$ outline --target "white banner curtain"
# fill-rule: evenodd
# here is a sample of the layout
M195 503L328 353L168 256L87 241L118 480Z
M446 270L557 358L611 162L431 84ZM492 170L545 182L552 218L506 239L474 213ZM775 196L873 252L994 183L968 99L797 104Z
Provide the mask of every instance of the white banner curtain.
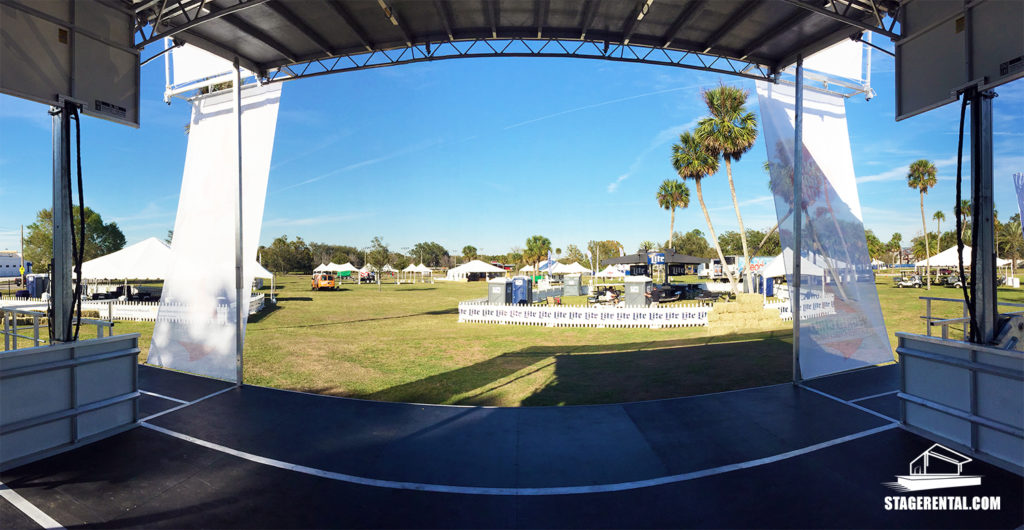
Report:
M800 370L803 378L813 378L894 360L881 311L868 251L853 166L843 97L805 90L804 99L801 209L804 224L800 228L802 257L825 269L825 276L801 274L802 297L835 296L835 313L801 317L800 326ZM784 249L794 249L793 209L794 205L793 173L795 108L795 87L786 85L757 82L757 89L771 177L770 185L775 199L781 243ZM793 285L793 263L786 262L787 281Z
M150 364L232 381L236 380L236 356L235 221L235 205L238 195L236 122L231 91L193 99L186 160L171 249L171 255L148 359ZM282 84L275 83L261 87L243 88L241 101L242 117L243 263L243 285L251 286L261 226Z

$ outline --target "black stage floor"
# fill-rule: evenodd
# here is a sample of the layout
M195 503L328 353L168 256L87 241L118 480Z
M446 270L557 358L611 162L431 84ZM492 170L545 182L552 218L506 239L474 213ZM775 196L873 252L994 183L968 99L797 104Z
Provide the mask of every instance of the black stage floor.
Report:
M896 427L895 367L881 367L815 381L802 388L787 384L702 396L614 405L520 408L454 407L374 402L304 394L247 386L237 389L223 383L143 366L139 368L146 418L140 427L95 444L0 474L0 480L34 506L64 526L204 528L231 527L679 527L1014 528L1024 523L1024 478L982 462L969 462L964 472L983 475L983 485L924 493L947 496L998 496L1002 502L998 511L885 511L885 498L922 494L897 493L883 484L906 472L909 462L933 443ZM33 522L12 505L0 503L3 529L31 526Z

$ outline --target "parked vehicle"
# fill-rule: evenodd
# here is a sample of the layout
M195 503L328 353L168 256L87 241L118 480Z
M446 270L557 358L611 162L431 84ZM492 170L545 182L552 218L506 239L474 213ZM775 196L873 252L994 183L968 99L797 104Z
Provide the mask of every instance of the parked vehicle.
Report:
M895 287L900 288L918 288L922 287L923 283L921 277L917 274L913 275L904 276L895 279Z
M703 263L698 266L697 273L698 278L710 280L727 281L728 278L723 270L720 260L716 258L709 261L709 263ZM745 258L742 256L725 256L725 261L727 269L731 274L738 276L745 274ZM751 270L755 273L772 261L775 258L771 256L751 256Z
M312 290L335 290L335 279L332 273L326 272L318 272L313 274L311 282L311 286Z

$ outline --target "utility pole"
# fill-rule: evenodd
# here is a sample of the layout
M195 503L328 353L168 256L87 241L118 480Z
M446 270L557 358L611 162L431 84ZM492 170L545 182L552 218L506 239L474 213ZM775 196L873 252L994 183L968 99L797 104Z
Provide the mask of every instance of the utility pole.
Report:
M21 274L21 285L24 287L26 284L24 253L24 225L21 225L20 230L20 259L21 261L19 270Z

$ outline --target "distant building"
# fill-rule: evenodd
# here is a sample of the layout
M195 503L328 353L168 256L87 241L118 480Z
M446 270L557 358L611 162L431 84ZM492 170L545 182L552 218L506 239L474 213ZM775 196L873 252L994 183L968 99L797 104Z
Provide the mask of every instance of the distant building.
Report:
M0 251L0 277L16 277L20 275L19 270L21 266L21 255L15 251ZM26 273L31 273L31 262L25 261Z

